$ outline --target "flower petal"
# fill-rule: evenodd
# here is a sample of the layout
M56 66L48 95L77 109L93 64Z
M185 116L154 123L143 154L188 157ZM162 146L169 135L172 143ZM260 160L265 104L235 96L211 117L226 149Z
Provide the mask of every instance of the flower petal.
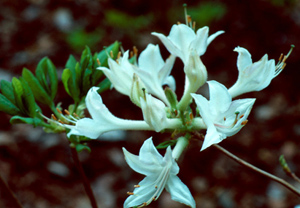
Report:
M210 100L209 99L210 110L211 110L213 114L217 115L226 111L227 111L231 103L232 99L226 87L220 83L216 81L208 81L209 88L209 92Z
M166 185L166 190L170 193L172 200L182 203L193 208L196 208L196 204L194 199L191 193L186 185L180 180L178 176L174 175L170 175L169 179Z
M239 53L237 60L237 66L239 71L243 71L244 70L249 66L252 64L251 54L248 51L248 50L242 47L237 47L233 50Z

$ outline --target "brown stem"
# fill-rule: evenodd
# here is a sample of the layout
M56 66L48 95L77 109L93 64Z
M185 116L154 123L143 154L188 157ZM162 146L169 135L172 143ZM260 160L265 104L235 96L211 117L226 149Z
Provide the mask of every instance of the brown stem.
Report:
M80 161L78 155L78 154L75 148L71 147L72 156L75 164L81 176L82 182L84 186L85 191L87 195L88 196L92 206L92 208L98 208L94 195L89 182L85 174Z
M219 150L226 155L240 164L245 166L275 181L281 184L297 195L300 196L300 192L293 186L284 180L267 172L260 169L254 166L238 157L228 151L220 146L216 144L212 145L217 149Z
M17 198L16 198L14 194L8 186L3 179L1 175L0 176L0 197L3 204L4 202L5 207L23 208L21 204Z

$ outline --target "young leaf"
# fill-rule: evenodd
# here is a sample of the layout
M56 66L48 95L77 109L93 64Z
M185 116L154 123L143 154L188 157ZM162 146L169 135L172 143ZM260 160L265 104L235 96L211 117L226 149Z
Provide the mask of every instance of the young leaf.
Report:
M47 105L50 106L53 104L53 101L42 86L38 80L32 73L32 72L25 68L24 68L22 72L22 76L26 81L30 87L34 95L35 99L42 103Z
M57 73L55 65L51 62L51 60L46 57L45 56L39 63L36 69L36 73L35 71L38 80L42 86L51 98L54 99L56 95L58 86L58 82Z
M25 123L33 125L35 127L39 126L43 126L43 122L44 123L41 119L37 118L31 118L18 116L14 116L10 119L10 123L12 124Z
M21 113L21 111L8 99L4 96L5 95L0 94L0 111L2 111L8 114L13 115L20 115Z
M4 96L12 103L15 105L15 99L14 92L13 88L12 83L5 80L1 80L0 85L1 91Z

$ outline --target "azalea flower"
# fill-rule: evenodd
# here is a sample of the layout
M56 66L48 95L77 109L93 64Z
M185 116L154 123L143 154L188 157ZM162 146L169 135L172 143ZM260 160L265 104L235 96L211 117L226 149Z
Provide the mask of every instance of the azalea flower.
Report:
M129 51L126 51L123 56L124 57L121 57L116 61L110 58L108 60L109 69L105 67L99 67L96 69L102 70L105 75L111 82L115 89L119 92L125 95L130 96L134 71L133 65L129 62L128 57L129 59Z
M146 87L148 93L155 95L167 104L169 103L166 97L162 87L164 85L168 85L174 92L176 88L174 76L170 76L170 73L174 64L176 57L171 55L165 62L162 57L159 49L158 45L149 44L144 51L142 51L138 59L138 67L135 69L137 74L141 79Z
M157 132L159 132L164 129L167 128L175 129L183 126L181 120L176 118L172 119L167 118L166 112L165 109L166 107L164 103L160 100L150 95L151 94L146 94L144 99L141 96L140 101L141 107L143 114L144 119L148 124L151 127Z
M145 141L141 148L138 156L130 153L124 147L123 150L126 161L131 168L135 171L146 176L136 187L133 192L128 192L129 196L124 203L124 208L135 207L143 207L149 205L153 201L157 200L157 199L165 188L170 194L173 201L177 201L193 208L196 208L195 202L187 186L181 181L177 175L179 171L179 168L175 160L172 156L172 151L169 145L163 158L157 150L154 145L151 137Z
M254 63L252 62L251 55L247 49L241 47L237 47L233 50L239 53L237 60L237 65L239 72L238 79L234 85L229 89L229 92L233 98L244 93L255 91L259 91L265 88L270 84L271 80L277 76L281 72L281 68L276 68L274 59L268 60L268 56L266 53L261 59L261 60Z
M89 112L92 118L84 118L77 121L76 122L75 126L69 125L63 125L67 128L72 129L68 134L68 138L71 135L80 135L88 137L94 139L98 138L102 133L110 131L119 130L153 130L153 128L148 125L145 121L138 121L122 119L114 116L107 108L103 103L101 96L97 92L98 87L92 87L89 91L86 97L86 105Z
M171 29L170 33L168 37L162 34L154 32L151 34L158 37L166 47L170 53L178 57L186 64L188 60L191 50L196 50L196 52L199 56L203 55L206 51L207 47L216 37L225 31L219 31L210 36L208 36L209 27L203 27L198 29L196 33L193 29L188 26L184 24L180 24L178 25L173 25Z
M210 100L209 101L201 95L195 94L191 94L196 103L202 118L207 127L207 132L202 146L201 151L212 145L220 142L227 137L236 134L247 122L247 118L250 112L255 101L255 99L243 99L232 101L232 98L225 86L215 81L208 81L209 88Z
M98 67L98 69L103 71L103 72L108 78L116 89L118 91L123 94L130 96L133 83L134 73L138 76L145 87L146 92L150 93L161 99L163 101L168 105L170 105L166 97L162 86L167 85L173 90L175 90L175 80L170 74L172 68L175 60L175 56L170 56L165 62L161 56L160 51L158 45L149 44L146 49L142 51L138 59L138 64L136 65L131 64L128 59L129 51L125 52L123 57L115 61L113 59L109 59L108 63L110 69L103 67Z

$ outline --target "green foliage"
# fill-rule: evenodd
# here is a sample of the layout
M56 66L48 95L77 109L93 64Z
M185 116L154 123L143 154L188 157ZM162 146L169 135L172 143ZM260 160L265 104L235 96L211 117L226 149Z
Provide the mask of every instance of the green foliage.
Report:
M157 149L165 149L169 146L174 146L177 142L177 140L167 140L169 141L165 141L156 146Z
M120 28L120 29L137 30L144 28L146 28L153 20L154 19L152 14L134 17L127 14L123 12L116 10L109 10L105 12L105 18L107 23L113 27Z
M103 89L108 89L108 80L100 82L103 76L103 72L96 69L99 67L98 62L100 62L101 66L108 66L108 59L111 53L113 57L117 57L119 50L120 42L115 42L100 52L93 55L87 45L85 49L82 53L81 58L78 63L75 58L71 55L68 60L66 64L66 68L62 74L62 81L64 85L66 92L74 99L75 103L79 103L85 96L90 88L93 86L106 87Z
M92 48L92 49L96 49L94 47L100 42L104 35L104 31L103 30L98 28L93 32L89 33L84 30L85 29L80 28L70 32L71 33L67 34L66 40L67 42L71 47L71 48L77 52L80 52L86 45Z

